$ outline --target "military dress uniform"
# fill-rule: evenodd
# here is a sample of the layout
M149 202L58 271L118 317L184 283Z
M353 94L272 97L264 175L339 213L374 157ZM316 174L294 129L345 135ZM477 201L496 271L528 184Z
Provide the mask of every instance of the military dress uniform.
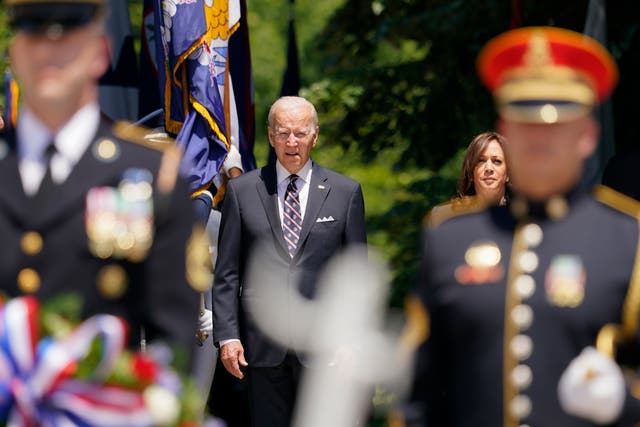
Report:
M608 324L624 324L630 336L637 334L637 317L640 306L640 266L636 263L639 226L635 217L640 211L638 204L602 186L594 195L578 191L543 204L532 204L518 198L508 206L493 207L485 211L457 215L425 233L422 272L418 294L429 314L430 336L421 352L425 370L422 384L429 426L585 426L593 424L566 414L561 410L555 390L560 376L569 363L584 347L595 344L601 328Z
M158 339L190 349L192 345L198 310L198 294L188 285L185 273L187 259L186 250L194 221L186 183L177 176L179 154L174 152L174 145L147 142L139 131L125 126L114 126L102 118L92 141L65 181L58 184L44 180L37 193L31 196L24 193L19 168L16 133L0 135L0 235L2 239L2 255L0 259L0 290L9 296L33 295L43 300L62 293L73 292L81 298L84 317L98 313L109 313L123 317L130 324L130 345L139 346L142 330L148 342Z
M630 366L640 366L638 335L640 300L639 203L604 186L592 191L578 189L579 176L570 176L576 188L558 190L544 182L548 197L538 197L535 202L518 193L517 178L528 178L521 173L514 181L514 195L507 205L480 209L471 205L465 210L452 211L435 226L425 227L419 280L409 306L410 319L421 319L426 337L418 352L414 400L421 401L428 427L441 426L566 427L595 425L582 411L576 417L563 405L559 385L568 367L590 345ZM577 123L612 90L617 76L614 61L600 45L584 36L554 27L515 29L492 40L481 52L477 63L482 80L493 93L501 119L512 123L524 123L506 144L529 144L525 131L533 129L540 140L552 135L554 123ZM616 425L633 425L640 422L637 400L621 379L622 410L614 415ZM585 370L584 384L601 374ZM570 145L578 156L578 142L569 140ZM619 367L604 355L607 362Z

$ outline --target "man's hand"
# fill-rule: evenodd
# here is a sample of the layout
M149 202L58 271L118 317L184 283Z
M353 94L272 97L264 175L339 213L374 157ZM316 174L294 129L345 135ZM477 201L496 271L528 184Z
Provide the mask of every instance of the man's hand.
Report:
M244 349L240 341L232 341L222 345L220 352L220 357L223 364L227 371L239 379L243 379L244 375L240 369L240 366L249 366L244 357Z
M561 405L564 411L570 414L584 418L598 424L609 424L615 421L621 413L625 398L625 384L622 372L614 360L599 352L594 347L586 347L579 356L573 359L561 377L558 386L558 394Z

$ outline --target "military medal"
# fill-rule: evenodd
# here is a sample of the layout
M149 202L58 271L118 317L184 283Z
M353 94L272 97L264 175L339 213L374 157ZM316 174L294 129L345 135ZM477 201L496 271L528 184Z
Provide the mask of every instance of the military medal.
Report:
M127 259L134 262L142 261L146 256L153 241L153 228L152 175L148 170L131 168L126 170L118 187L99 187L90 189L86 196L85 223L88 240L89 248L95 256L105 259L110 257Z
M545 287L547 298L553 305L564 307L575 307L581 304L584 297L584 291L586 279L586 273L584 269L582 261L578 255L559 255L552 260L550 266L545 275Z
M490 241L474 242L465 253L465 260L466 264L457 267L454 274L459 283L465 285L470 285L488 283L495 283L501 280L504 275L504 268L500 265L501 257L501 253L499 248L496 243Z

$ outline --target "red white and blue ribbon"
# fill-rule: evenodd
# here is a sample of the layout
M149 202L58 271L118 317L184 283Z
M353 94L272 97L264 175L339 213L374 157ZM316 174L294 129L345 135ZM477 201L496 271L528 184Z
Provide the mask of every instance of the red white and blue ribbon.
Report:
M152 423L140 392L103 384L126 343L127 327L121 319L110 315L97 315L85 321L68 336L61 340L45 339L38 341L38 303L33 297L23 297L10 300L0 308L0 420L5 419L8 425L19 427L41 426L48 427L60 426L150 427ZM73 377L77 366L88 354L92 343L97 338L101 339L103 351L98 365L90 379L80 381Z

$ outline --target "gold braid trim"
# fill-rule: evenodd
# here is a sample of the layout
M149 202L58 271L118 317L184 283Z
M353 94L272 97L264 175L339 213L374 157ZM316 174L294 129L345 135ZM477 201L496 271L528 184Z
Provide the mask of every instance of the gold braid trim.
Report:
M412 351L428 339L430 332L430 318L428 312L420 300L415 296L409 296L405 302L405 309L407 322L400 338L400 348Z
M606 205L633 217L638 218L640 217L640 202L634 199L605 186L601 185L594 188L593 193L595 198Z
M629 340L633 339L638 330L640 310L640 235L639 233L634 264L627 294L624 302L622 316L622 336L617 337L618 340ZM596 199L609 206L638 220L639 232L640 234L640 203L634 199L605 186L597 186L593 192ZM615 353L615 346L612 351Z
M439 204L431 209L424 219L424 224L429 228L433 228L448 220L457 216L478 212L483 210L487 207L486 204L482 203L478 197L474 196L467 196L460 198L455 198L447 202Z
M518 225L515 230L509 266L508 276L505 294L504 330L503 343L503 427L518 427L519 421L509 413L510 404L517 394L517 390L510 380L511 373L518 363L510 349L510 344L512 340L518 333L517 327L511 319L511 312L515 306L521 302L520 297L515 287L515 282L522 272L519 262L520 254L528 248L522 236L523 225Z
M600 352L608 356L613 359L615 359L617 345L620 341L622 337L621 333L620 326L616 324L607 324L601 328L598 334L596 342L596 349Z
M114 124L112 130L115 136L123 140L152 149L163 152L173 147L174 145L174 139L168 136L160 134L154 134L153 130L124 121L119 121Z
M640 309L640 233L638 239L638 246L636 249L636 254L632 273L629 286L623 307L622 320L623 323L622 328L623 335L625 339L633 339L638 330L638 326ZM640 228L640 221L639 223L639 230Z

